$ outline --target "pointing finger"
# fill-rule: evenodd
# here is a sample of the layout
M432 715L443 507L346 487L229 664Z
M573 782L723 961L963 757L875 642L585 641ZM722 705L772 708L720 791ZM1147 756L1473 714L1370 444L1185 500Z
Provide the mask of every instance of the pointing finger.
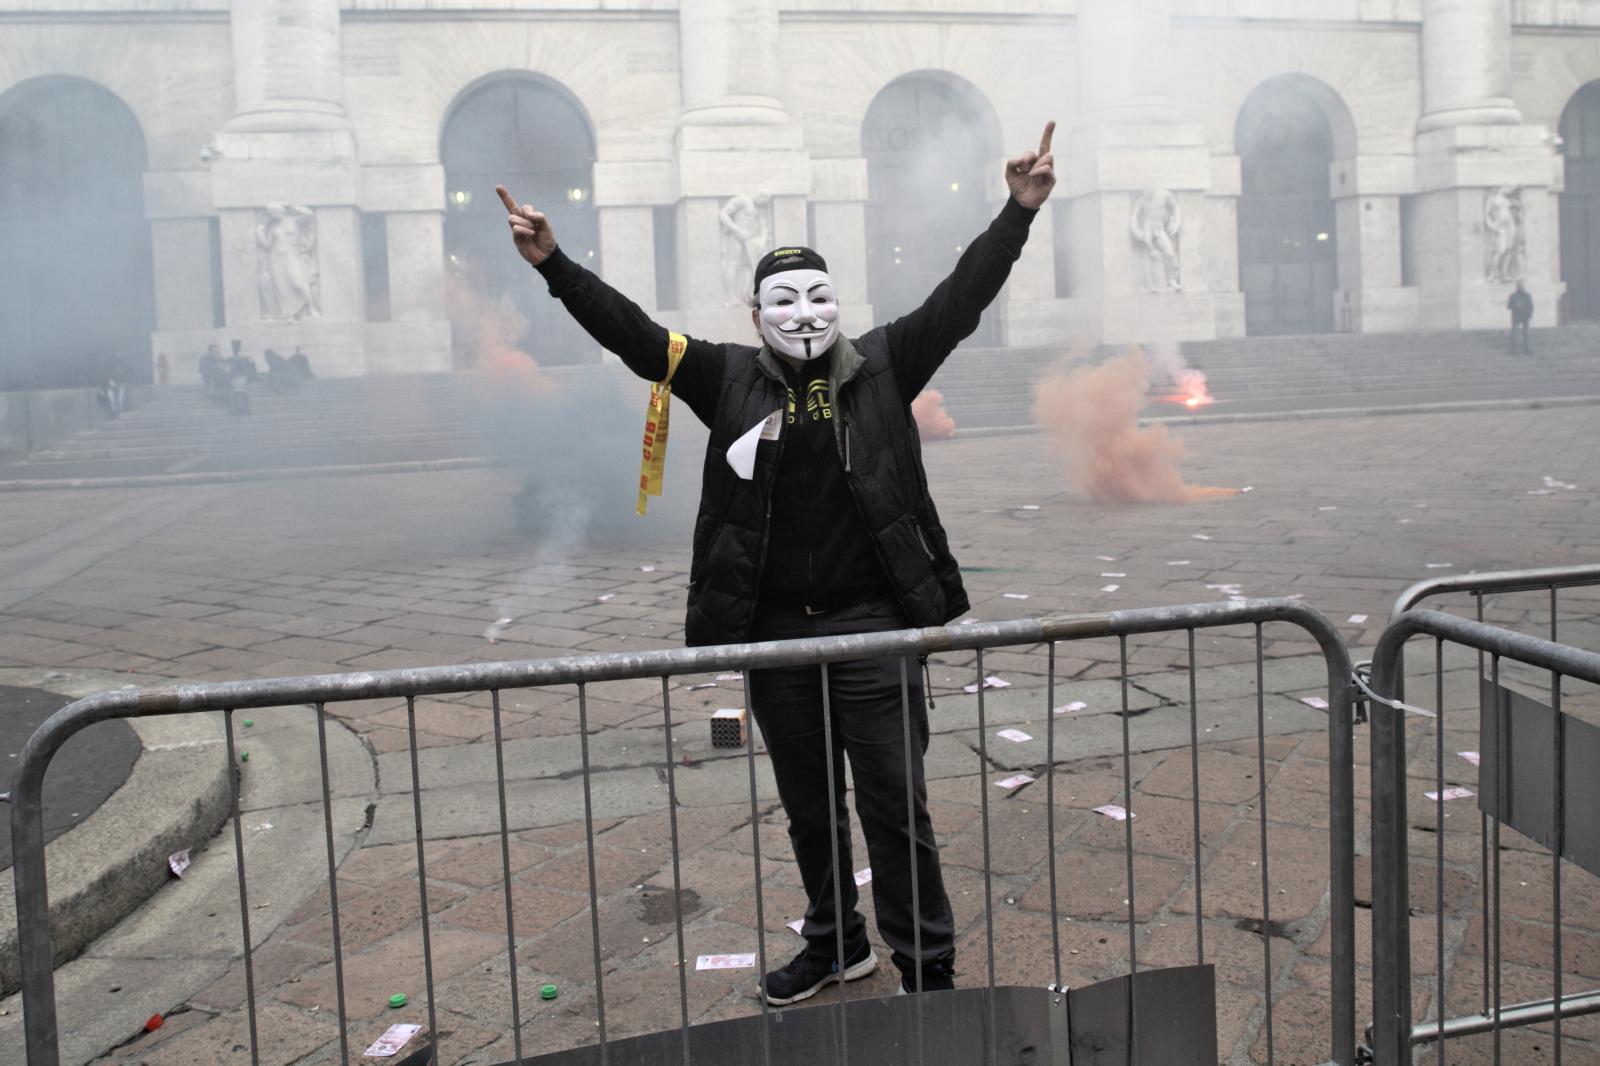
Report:
M520 213L517 205L505 186L496 184L495 189L502 202L509 212L516 214Z
M1045 126L1038 152L1039 156L1045 156L1049 154L1051 150L1051 143L1056 124L1054 120L1049 120Z

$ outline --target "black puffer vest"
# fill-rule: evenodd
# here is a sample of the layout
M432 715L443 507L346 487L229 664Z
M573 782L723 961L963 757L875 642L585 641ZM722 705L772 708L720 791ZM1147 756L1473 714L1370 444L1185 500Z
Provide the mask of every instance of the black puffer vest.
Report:
M836 440L852 492L895 593L914 627L941 625L964 613L970 605L928 489L914 417L901 395L888 354L885 331L880 326L853 342L840 338L833 351L830 383ZM759 443L753 479L742 480L727 463L727 448L786 402L784 378L771 349L729 344L724 347L723 377L705 458L699 512L694 533L685 640L691 646L744 642L750 637L767 549L770 502L784 438Z

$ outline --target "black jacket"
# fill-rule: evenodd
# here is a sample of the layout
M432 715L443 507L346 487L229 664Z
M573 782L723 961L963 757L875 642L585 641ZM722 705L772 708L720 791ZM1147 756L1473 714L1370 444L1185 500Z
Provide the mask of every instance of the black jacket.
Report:
M1020 253L1035 212L1009 200L987 230L966 248L952 272L919 308L852 341L841 338L831 353L830 386L837 451L856 503L893 590L914 626L941 625L967 610L968 600L928 489L916 427L909 406L957 344L976 329L982 312L998 293ZM726 451L736 440L787 401L787 389L779 360L768 347L691 340L672 382L673 393L711 430L704 463L700 506L693 539L685 641L692 646L737 642L749 639L767 553L770 508L784 437L759 444L753 480L741 480L726 462ZM589 333L641 377L658 381L665 375L668 332L633 303L558 250L538 267L550 290Z

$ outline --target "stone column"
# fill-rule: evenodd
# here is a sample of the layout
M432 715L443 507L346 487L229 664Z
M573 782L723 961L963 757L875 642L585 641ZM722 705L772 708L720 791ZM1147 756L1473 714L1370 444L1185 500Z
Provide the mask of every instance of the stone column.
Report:
M1524 279L1542 313L1536 324L1551 324L1563 287L1553 270L1550 248L1535 245L1553 239L1557 158L1546 129L1524 123L1510 96L1511 0L1423 0L1423 57L1424 112L1419 121L1416 148L1417 217L1420 321L1424 329L1499 328L1509 321L1504 305L1516 279Z
M1217 318L1236 293L1215 298L1199 260L1210 252L1199 246L1203 233L1212 160L1200 126L1185 122L1170 93L1171 17L1169 0L1080 0L1077 11L1076 48L1082 109L1067 138L1056 137L1057 172L1063 180L1053 199L1061 200L1054 210L1068 212L1069 272L1076 281L1070 327L1074 334L1112 343L1206 339L1217 336ZM1170 241L1178 268L1135 236L1136 221L1158 216L1179 219L1177 238Z
M343 106L339 0L255 0L230 6L236 95L234 115L215 138L218 157L212 163L212 200L221 220L225 326L217 335L223 349L235 337L258 362L266 346L285 352L302 345L320 373L335 376L367 373L357 142Z
M805 242L805 201L811 189L810 162L802 147L803 132L781 104L777 0L681 0L679 7L682 103L675 139L678 190L677 215L679 296L685 329L710 337L743 337L749 333L748 309L739 305L725 275L744 272L737 241L723 231L720 213L736 195L758 199L772 243Z

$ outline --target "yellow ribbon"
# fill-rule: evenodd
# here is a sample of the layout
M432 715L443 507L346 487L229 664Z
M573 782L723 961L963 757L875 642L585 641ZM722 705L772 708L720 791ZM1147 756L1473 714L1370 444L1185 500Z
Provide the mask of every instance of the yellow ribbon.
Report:
M665 458L669 432L671 381L687 348L687 338L677 333L669 333L666 374L664 380L652 384L643 435L641 471L636 512L641 516L646 515L648 496L662 496Z

